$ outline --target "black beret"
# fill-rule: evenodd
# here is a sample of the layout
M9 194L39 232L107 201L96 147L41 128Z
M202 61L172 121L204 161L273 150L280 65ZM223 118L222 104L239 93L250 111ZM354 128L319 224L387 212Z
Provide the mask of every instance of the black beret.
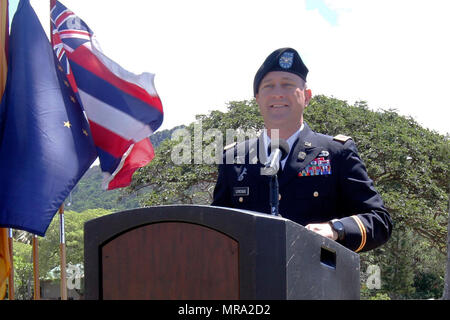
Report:
M308 73L308 69L303 62L300 56L296 50L291 48L283 48L276 50L269 55L256 73L253 86L254 90L254 97L258 92L259 86L262 80L267 73L274 71L280 71L289 72L295 74L299 76L306 82L306 78Z

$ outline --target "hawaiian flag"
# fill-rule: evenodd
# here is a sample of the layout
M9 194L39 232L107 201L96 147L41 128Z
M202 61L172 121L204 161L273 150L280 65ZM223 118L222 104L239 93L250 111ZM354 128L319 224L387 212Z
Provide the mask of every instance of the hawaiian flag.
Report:
M163 108L159 97L154 86L154 75L149 73L136 75L125 70L102 53L97 43L93 32L81 19L59 2L55 0L51 0L51 9L52 43L55 54L59 62L58 68L62 68L66 74L67 80L66 86L71 86L84 110L88 119L93 138L99 157L101 169L105 176L103 183L104 189L112 189L129 185L134 171L150 162L154 156L153 148L148 137L159 128L163 120Z

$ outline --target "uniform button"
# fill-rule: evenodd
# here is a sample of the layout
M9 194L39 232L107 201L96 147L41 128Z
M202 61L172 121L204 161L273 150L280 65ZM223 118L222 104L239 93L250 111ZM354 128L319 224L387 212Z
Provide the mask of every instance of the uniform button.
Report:
M243 202L243 197L239 197L238 201L241 203Z
M316 190L313 194L314 197L318 197L319 195L319 194Z
M281 200L281 195L280 193L278 199Z

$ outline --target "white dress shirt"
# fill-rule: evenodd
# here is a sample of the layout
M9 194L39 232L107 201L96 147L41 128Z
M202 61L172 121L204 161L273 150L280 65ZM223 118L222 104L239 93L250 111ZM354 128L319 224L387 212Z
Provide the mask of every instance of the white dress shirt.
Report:
M295 141L296 141L304 127L304 124L302 123L301 127L292 135L286 140L289 146L289 147L290 152L292 148ZM264 138L266 157L269 158L268 147L271 141L271 139L267 134L267 129L264 129L264 134L263 132ZM284 170L285 163L289 155L289 154L287 155L285 159L281 161L282 170L283 168Z

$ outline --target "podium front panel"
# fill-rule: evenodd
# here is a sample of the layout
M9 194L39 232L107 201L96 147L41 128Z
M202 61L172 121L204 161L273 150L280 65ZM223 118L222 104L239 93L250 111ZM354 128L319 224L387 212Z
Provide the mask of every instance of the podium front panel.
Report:
M226 299L239 299L238 244L235 240L215 230L196 224L180 222L162 222L141 226L122 234L105 244L101 249L102 281L102 299Z

